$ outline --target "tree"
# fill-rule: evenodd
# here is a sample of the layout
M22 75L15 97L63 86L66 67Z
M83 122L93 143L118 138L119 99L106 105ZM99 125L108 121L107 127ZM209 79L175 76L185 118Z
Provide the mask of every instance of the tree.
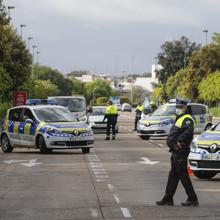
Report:
M216 71L215 73L211 73L204 78L200 83L199 86L199 93L201 97L204 101L219 101L220 99L220 71Z
M108 101L108 97L98 97L96 100L96 104L98 105L102 105L107 103Z
M108 97L111 95L112 90L108 81L100 79L98 79L91 82L85 83L84 86L84 94L88 103L92 100L96 100L96 98L101 97L103 96Z
M0 101L2 102L7 100L9 96L10 87L12 86L12 81L9 75L5 70L2 65L1 63L0 66L0 80L1 78L0 83Z
M9 22L9 18L7 17L7 13L6 8L3 4L3 0L0 0L0 27L4 25L7 25Z
M51 81L47 80L37 80L35 81L34 94L35 92L34 98L42 98L40 99L48 98L48 96L55 96L59 94L59 91L56 85L54 85Z
M164 68L157 72L159 73L158 74L159 78L162 83L165 83L169 76L173 75L179 70L184 67L188 66L190 57L194 52L199 50L200 46L195 43L191 43L188 38L187 38L183 36L179 40L175 40L171 42L167 41L161 46L161 50L163 51L158 54L158 63Z
M84 83L81 81L72 76L68 76L68 79L71 80L72 84L72 94L79 95L84 93L83 91Z
M73 86L71 80L64 78L64 75L60 72L59 71L47 66L41 66L35 65L33 71L33 76L41 80L49 80L55 85L56 85L59 91L59 94L57 95L72 95Z
M75 70L73 71L68 74L67 75L68 79L70 77L81 77L83 75L87 75L90 73L88 71L82 70Z
M220 33L214 33L212 37L213 43L219 47L220 47Z

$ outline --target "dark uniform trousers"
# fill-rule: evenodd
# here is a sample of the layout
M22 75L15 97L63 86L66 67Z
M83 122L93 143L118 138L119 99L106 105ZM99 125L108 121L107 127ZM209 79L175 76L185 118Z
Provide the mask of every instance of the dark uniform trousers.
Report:
M108 120L107 123L107 136L110 136L110 132L112 128L112 135L115 136L116 134L115 128L116 126L117 121L115 120Z
M185 190L185 191L188 196L188 200L193 201L197 201L197 197L195 192L191 181L188 173L187 166L187 157L183 158L181 158L177 157L174 153L172 153L171 160L171 169L169 173L167 185L165 193L165 199L168 200L172 200L177 188L179 180L180 180Z

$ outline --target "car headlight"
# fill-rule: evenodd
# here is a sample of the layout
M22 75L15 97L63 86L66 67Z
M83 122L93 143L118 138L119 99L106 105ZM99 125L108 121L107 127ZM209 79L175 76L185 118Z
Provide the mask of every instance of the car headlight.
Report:
M85 122L87 121L87 116L86 115L82 117L81 116L80 121Z
M51 127L47 127L46 130L47 133L50 134L62 134L62 130L61 132L59 129Z

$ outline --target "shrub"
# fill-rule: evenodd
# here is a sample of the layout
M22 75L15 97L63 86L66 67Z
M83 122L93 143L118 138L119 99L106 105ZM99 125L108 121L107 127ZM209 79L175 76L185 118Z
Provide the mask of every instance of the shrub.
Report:
M107 103L108 101L108 97L98 97L96 100L96 104L98 105L102 105Z

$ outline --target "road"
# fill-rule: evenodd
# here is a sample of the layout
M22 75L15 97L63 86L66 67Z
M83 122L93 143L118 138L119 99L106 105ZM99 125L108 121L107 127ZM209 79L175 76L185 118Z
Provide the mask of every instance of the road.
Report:
M155 201L160 199L163 195L167 178L169 167L169 154L164 138L152 139L145 141L140 139L132 132L133 124L133 114L129 113L121 113L119 122L120 132L115 141L104 141L104 135L98 134L95 135L95 146L91 153L87 155L83 155L80 151L68 150L70 151L56 151L51 154L41 155L37 150L29 150L19 149L10 154L0 153L0 220L71 220L80 219L78 220L106 219L110 220L131 219L143 220L150 219L220 219L220 175L216 176L212 181L200 180L193 176L191 177L199 198L200 206L195 208L180 207L180 203L187 198L181 185L179 185L178 190L175 196L175 207L161 207L155 206Z

